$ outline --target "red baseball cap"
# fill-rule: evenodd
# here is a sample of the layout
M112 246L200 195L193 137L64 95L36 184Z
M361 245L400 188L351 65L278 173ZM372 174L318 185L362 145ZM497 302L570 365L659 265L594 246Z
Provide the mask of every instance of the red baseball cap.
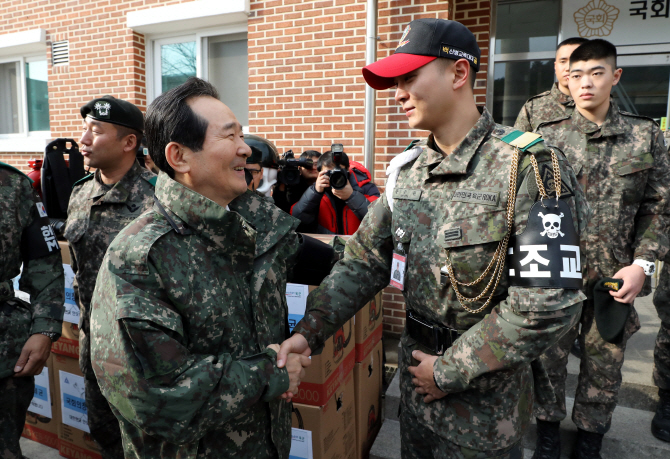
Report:
M475 36L461 23L454 21L433 18L413 20L405 29L394 54L362 68L363 75L368 85L377 90L387 89L395 85L394 78L406 74L419 68L440 57L456 60L463 58L467 60L476 73L479 69L481 52L477 44Z

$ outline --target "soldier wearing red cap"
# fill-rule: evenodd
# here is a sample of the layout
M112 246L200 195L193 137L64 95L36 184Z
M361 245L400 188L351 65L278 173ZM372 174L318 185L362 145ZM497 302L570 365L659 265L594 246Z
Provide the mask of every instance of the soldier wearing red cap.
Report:
M585 227L588 208L574 175L561 152L546 146L541 137L496 124L486 109L475 106L473 83L480 64L480 52L473 34L459 22L435 19L419 19L408 24L394 54L362 69L367 84L379 90L395 87L395 98L406 115L410 128L431 131L428 138L415 141L389 164L385 194L371 206L357 233L348 241L344 257L308 299L306 317L294 328L294 335L282 345L278 358L281 366L287 352L305 352L316 348L389 282L403 291L407 309L407 325L402 337L399 364L401 396L401 424L402 458L522 458L521 439L532 418L533 382L547 383L535 360L578 320L584 295L580 292L578 233ZM557 227L543 228L545 220Z

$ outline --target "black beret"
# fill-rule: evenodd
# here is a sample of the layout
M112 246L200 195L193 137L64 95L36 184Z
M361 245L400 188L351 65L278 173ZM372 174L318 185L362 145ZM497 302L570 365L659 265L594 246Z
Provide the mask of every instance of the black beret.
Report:
M114 98L113 96L107 95L94 99L81 107L80 111L82 118L90 117L96 120L124 126L143 132L144 128L144 120L142 112L133 104L124 100Z
M603 278L597 282L594 288L594 312L597 328L602 338L607 342L618 345L622 343L623 339L624 328L630 314L632 305L618 302L610 295L610 291L619 291L623 285L623 279Z
M246 163L249 164L262 164L263 156L263 152L258 148L256 146L250 145L251 150L252 152L250 156L246 159Z

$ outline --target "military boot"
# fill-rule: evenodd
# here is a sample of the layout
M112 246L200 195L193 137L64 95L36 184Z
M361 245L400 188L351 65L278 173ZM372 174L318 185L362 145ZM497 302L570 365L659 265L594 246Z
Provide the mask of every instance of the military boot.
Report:
M659 439L666 442L670 442L670 390L659 389L659 395L660 399L656 409L656 413L652 421L651 428L652 434Z
M577 436L577 440L570 459L602 459L600 455L600 451L604 434L595 433L582 430L583 429L578 429Z
M535 452L531 459L560 459L561 450L559 426L560 428L560 421L544 421L537 418L537 436Z

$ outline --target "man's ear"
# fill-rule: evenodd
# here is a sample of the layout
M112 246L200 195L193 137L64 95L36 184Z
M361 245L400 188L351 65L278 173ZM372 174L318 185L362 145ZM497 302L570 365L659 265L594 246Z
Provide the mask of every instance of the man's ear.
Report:
M131 152L136 152L138 144L138 140L136 135L134 134L128 134L123 140L123 151L126 152L133 151Z
M188 156L187 148L175 142L169 142L165 148L165 152L166 160L176 173L184 174L190 172L190 165L188 161Z
M454 77L453 83L455 90L461 88L465 85L470 86L469 81L471 68L469 62L465 59L459 59L451 66Z
M619 81L621 77L623 69L621 68L617 68L613 73L613 86L618 84Z

